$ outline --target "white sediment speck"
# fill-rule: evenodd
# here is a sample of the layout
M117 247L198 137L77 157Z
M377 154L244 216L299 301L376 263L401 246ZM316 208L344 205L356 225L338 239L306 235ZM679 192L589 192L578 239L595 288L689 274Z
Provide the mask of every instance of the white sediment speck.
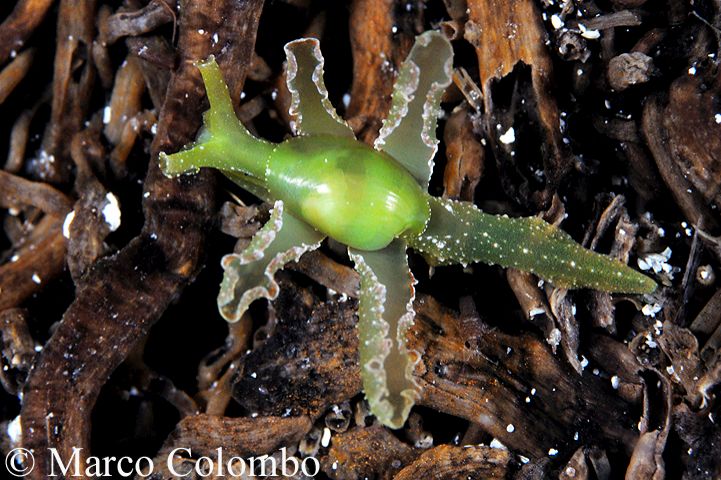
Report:
M41 284L41 280L42 281L40 277L37 273L33 273L32 277L32 281L37 284Z
M587 29L584 25L579 23L579 29L581 33L581 36L587 39L596 39L600 38L600 32L597 30L591 30Z
M645 271L652 270L656 273L665 272L670 272L672 268L668 263L668 261L671 257L672 253L671 249L667 247L665 250L660 253L651 253L639 258L637 262L640 269Z
M499 140L504 144L511 144L515 142L515 132L513 127L510 127L506 132L499 137Z
M22 433L21 418L19 414L15 419L8 423L7 430L7 434L11 441L12 445L18 445L21 441Z
M554 13L551 17L551 23L554 29L558 30L559 29L563 27L564 23L560 16Z
M581 34L581 36L587 39L597 39L601 36L599 31L597 30L587 30Z
M109 192L106 196L106 203L102 210L103 216L110 229L110 231L114 231L118 229L121 223L121 213L118 202L117 197L113 194Z
M63 236L67 239L71 238L70 237L70 227L74 219L75 215L75 211L73 210L67 214L63 223L62 232L63 230Z
M496 449L507 450L507 447L501 442L498 439L494 438L490 443L490 447Z
M656 313L658 313L662 308L661 304L655 303L653 304L647 304L642 307L642 313L646 316L655 317Z
M322 447L327 448L330 444L331 436L331 432L329 428L325 427L322 434L321 443Z
M512 424L508 424L506 428L506 431L509 433L513 433L515 430L515 426Z
M555 328L553 329L552 329L547 339L546 339L548 344L554 347L559 345L561 340L562 334L560 330L556 328Z

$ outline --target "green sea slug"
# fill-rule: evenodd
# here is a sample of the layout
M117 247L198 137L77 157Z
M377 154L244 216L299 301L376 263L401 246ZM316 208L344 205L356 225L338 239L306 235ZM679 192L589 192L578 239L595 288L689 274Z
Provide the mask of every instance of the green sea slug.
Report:
M421 34L400 70L394 89L391 108L373 148L357 140L349 127L337 114L328 99L323 80L323 60L317 39L301 39L286 44L288 87L292 95L291 113L295 136L276 145L252 136L235 116L226 84L213 57L199 65L210 103L198 141L176 154L159 156L164 174L172 176L206 167L216 168L257 197L274 204L269 221L259 230L243 253L226 255L222 261L225 274L217 301L221 315L230 322L238 321L253 300L260 298L274 299L279 292L274 273L309 250L317 249L326 236L348 245L348 252L361 278L358 327L361 370L364 390L372 411L383 424L393 428L402 427L419 393L412 372L421 355L406 348L405 334L413 323L414 278L409 269L406 250L409 246L426 257L431 265L482 262L530 271L560 287L573 288L587 287L610 292L649 293L657 287L653 280L610 258L582 248L568 234L536 217L514 218L485 214L470 203L437 198L426 193L438 144L435 135L441 95L451 80L453 51L444 35L432 31Z

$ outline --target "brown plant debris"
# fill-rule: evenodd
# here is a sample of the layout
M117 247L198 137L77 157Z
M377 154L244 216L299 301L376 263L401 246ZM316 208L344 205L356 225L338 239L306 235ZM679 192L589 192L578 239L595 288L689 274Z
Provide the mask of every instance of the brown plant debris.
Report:
M527 204L545 205L570 166L567 151L562 141L559 126L559 110L550 92L552 81L552 62L545 42L547 35L542 26L540 14L531 0L495 2L469 0L468 5L468 21L465 27L465 39L475 47L478 60L480 85L484 95L485 121L485 130L490 139L505 186L517 199L524 198ZM533 153L537 156L539 149L549 185L540 185L517 159L514 142L505 142L501 137L512 128L517 142L524 142L523 132L515 123L520 120L536 126L540 131L532 135L537 146ZM504 78L515 84L514 95L502 102L494 95ZM511 176L522 177L521 189L516 192L516 181L511 181ZM498 14L499 9L504 11L503 15Z
M221 417L202 414L185 417L180 421L156 456L156 463L163 466L151 478L172 478L171 470L167 468L169 457L175 472L193 472L196 459L205 456L222 461L218 455L219 449L226 458L260 455L277 450L282 447L297 444L310 429L312 425L308 417L299 417L281 418L277 417L235 418Z
M316 305L317 300L309 291L281 287L281 294L275 303L276 313L279 319L269 339L258 348L245 357L234 383L234 398L249 411L265 415L302 414L316 418L334 402L349 399L360 392L361 386L358 369L357 344L355 325L356 302L328 302L322 305ZM332 342L337 347L329 350L324 347Z
M507 465L510 459L508 451L481 446L472 446L458 447L447 445L441 445L426 452L396 475L394 480L411 480L419 478L436 479L452 478L483 479L488 480L503 479L508 475Z
M370 476L386 479L398 478L397 474L402 466L413 460L420 452L398 439L387 429L377 424L368 427L355 427L345 432L332 437L332 444L326 456L321 457L321 465L324 471L329 472L329 477L335 480L355 480Z

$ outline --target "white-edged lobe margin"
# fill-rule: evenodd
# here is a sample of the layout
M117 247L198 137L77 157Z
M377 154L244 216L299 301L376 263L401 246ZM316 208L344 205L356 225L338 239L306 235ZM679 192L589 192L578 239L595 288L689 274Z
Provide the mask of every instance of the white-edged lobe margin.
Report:
M420 69L416 64L411 61L405 61L402 65L392 93L392 102L390 110L380 129L379 134L374 143L374 149L385 152L386 142L395 129L400 125L402 120L407 117L410 102L414 99L419 83Z
M401 240L396 240L386 248L372 252L348 250L361 277L361 287L358 330L359 334L359 350L364 391L372 412L382 424L392 428L402 427L418 397L419 388L413 377L415 366L420 360L420 353L407 349L406 334L414 322L415 313L413 307L415 280L408 268L405 243Z
M288 42L284 48L287 58L287 85L291 95L290 116L294 119L291 123L291 127L295 135L323 134L354 137L352 130L338 114L328 98L328 92L323 82L324 61L318 40L313 38L304 38Z
M297 260L305 253L318 248L324 237L305 223L296 219L286 212L282 201L276 201L271 212L270 220L255 234L247 248L242 253L225 255L221 262L225 273L217 300L220 313L228 322L237 322L253 301L260 298L275 299L280 288L274 278L275 273L288 263Z
M451 82L452 74L453 52L450 43L441 32L430 31L419 35L409 55L402 65L393 92L391 109L374 144L375 148L389 154L407 169L423 187L427 188L433 169L433 159L437 151L438 141L435 134L440 108L441 96Z

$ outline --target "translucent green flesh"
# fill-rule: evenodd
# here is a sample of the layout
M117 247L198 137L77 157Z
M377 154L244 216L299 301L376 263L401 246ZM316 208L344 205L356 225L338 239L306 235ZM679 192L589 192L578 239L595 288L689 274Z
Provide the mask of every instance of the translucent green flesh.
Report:
M437 150L438 143L435 133L440 107L441 96L451 81L453 52L450 42L441 32L430 31L419 35L409 55L402 65L393 93L391 110L384 122L375 146L393 157L410 172L423 188L427 189L433 168L433 158Z
M275 145L252 136L235 116L227 86L224 81L220 70L212 55L207 61L197 65L202 75L211 108L204 115L204 124L196 142L176 153L169 155L161 152L160 157L161 169L166 175L173 176L188 172L193 172L202 167L211 167L226 172L255 177L257 186L262 179L266 168L268 158Z
M409 352L406 348L406 333L413 323L414 314L412 308L414 280L408 268L405 243L401 240L396 240L384 249L371 252L348 250L361 277L361 290L359 310L359 354L364 391L372 412L385 425L395 428L402 427L418 395L418 387L413 378L413 368L420 357L417 352Z
M278 293L278 287L273 275L291 261L296 261L305 252L317 248L325 237L284 210L283 202L276 202L269 221L254 235L248 247L240 254L231 254L224 256L221 263L225 272L218 297L218 307L222 317L231 322L237 322L253 301L259 298L274 299Z
M315 135L320 134L342 136L354 138L353 132L337 114L328 98L328 93L323 82L323 67L324 61L320 51L318 39L306 38L289 42L285 47L287 59L287 84L292 97L289 114L294 118L293 130L296 135Z
M612 258L585 249L573 240L568 234L536 217L516 218L486 214L469 203L429 197L431 217L425 232L417 236L406 236L409 245L440 264L483 262L529 271L561 287L572 288L586 287L610 292L651 293L657 286L653 280Z
M277 147L271 156L266 180L268 190L273 197L282 199L293 213L320 231L340 242L360 250L376 250L384 247L405 231L421 232L428 217L428 208L426 195L411 175L388 156L355 140L341 137L317 135L291 138Z

